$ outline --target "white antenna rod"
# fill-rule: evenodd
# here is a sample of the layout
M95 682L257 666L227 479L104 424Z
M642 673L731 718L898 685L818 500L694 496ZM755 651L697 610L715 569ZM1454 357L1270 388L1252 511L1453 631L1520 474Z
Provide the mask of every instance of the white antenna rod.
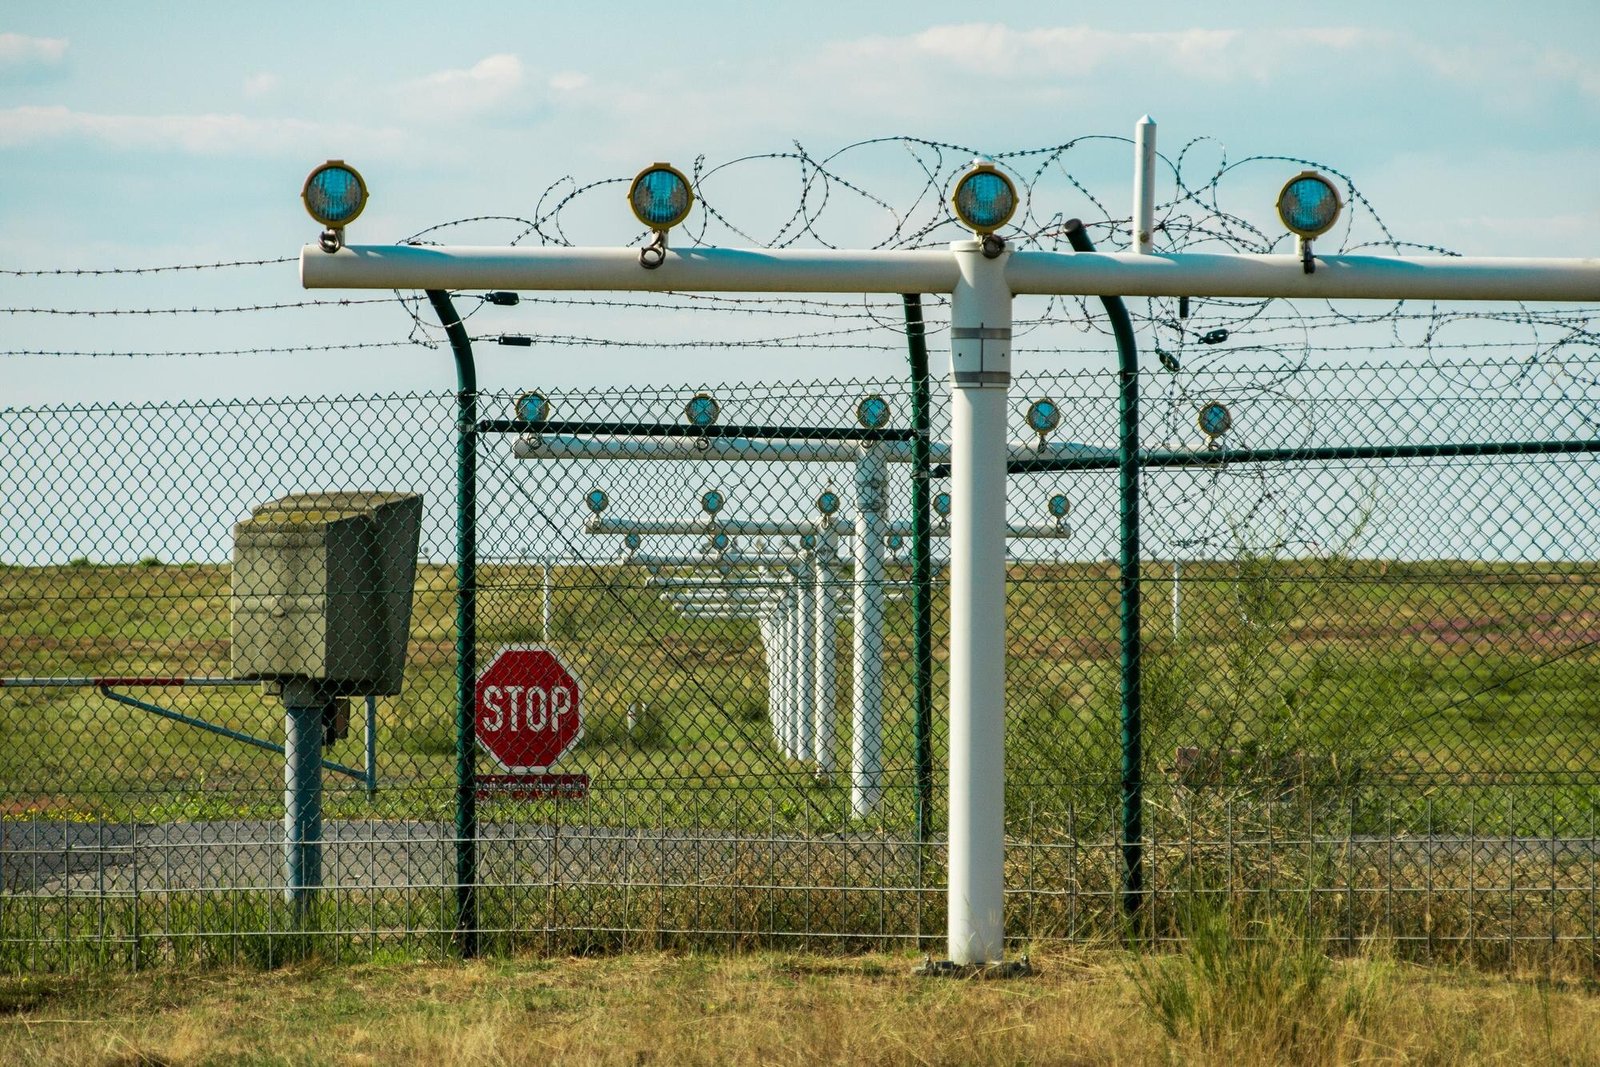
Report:
M1134 241L1132 250L1141 255L1151 254L1153 247L1156 145L1156 122L1146 114L1136 123L1135 138L1135 162L1133 204Z

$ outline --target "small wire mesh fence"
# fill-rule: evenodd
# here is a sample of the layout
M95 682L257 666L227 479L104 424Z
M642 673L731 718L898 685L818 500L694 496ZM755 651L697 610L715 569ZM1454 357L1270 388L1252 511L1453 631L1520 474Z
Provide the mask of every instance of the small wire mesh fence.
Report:
M486 945L568 948L629 943L936 943L944 928L945 523L948 397L935 387L929 425L928 567L917 566L911 388L904 380L478 395L473 743L462 746L454 394L5 411L0 508L0 834L0 952L15 969L168 959L273 959L306 946L359 955L396 942L448 950L467 881ZM1216 893L1264 907L1308 907L1335 942L1381 933L1426 951L1510 958L1532 945L1596 946L1594 717L1600 715L1594 364L1568 359L1557 372L1460 360L1325 367L1285 377L1279 364L1154 373L1143 380L1141 691L1146 914L1156 935L1175 929L1178 900ZM1014 382L1007 639L1007 930L1015 938L1099 937L1123 929L1115 377L1100 372L1029 377ZM386 571L373 509L417 493L416 549ZM530 674L490 674L502 649L548 651ZM399 626L403 685L377 661ZM918 586L925 588L930 656L918 656ZM1029 408L1043 399L1062 415L1043 431Z

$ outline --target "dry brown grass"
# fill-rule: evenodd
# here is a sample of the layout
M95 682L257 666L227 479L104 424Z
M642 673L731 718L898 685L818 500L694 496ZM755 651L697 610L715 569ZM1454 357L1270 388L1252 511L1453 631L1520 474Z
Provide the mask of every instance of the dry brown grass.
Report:
M624 954L605 957L450 964L396 963L179 976L169 972L123 977L0 980L0 1062L38 1064L464 1064L1053 1064L1282 1063L1286 1023L1295 1022L1294 1063L1600 1063L1600 996L1582 986L1399 965L1381 956L1330 964L1315 997L1299 1002L1299 1020L1267 1019L1249 1005L1218 1007L1171 1028L1141 990L1153 969L1190 966L1183 956L1139 959L1106 948L1036 957L1041 973L1031 979L985 983L912 978L910 956Z

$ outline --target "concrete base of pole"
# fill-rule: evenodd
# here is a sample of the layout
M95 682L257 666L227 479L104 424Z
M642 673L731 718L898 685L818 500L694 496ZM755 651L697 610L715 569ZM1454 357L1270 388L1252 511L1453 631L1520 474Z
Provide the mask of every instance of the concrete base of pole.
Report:
M1038 973L1031 965L1029 958L1025 955L1016 960L984 963L961 964L948 960L934 960L930 957L913 969L913 975L917 977L983 980L1012 979L1030 977Z

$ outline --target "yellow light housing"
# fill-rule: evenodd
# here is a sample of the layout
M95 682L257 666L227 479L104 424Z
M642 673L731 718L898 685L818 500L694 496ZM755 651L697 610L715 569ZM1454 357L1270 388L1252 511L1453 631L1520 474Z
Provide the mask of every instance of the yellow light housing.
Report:
M312 171L305 181L302 191L303 202L310 216L321 225L333 229L342 229L360 215L368 198L368 190L360 174L341 160L329 160Z
M632 181L628 194L631 209L640 222L654 231L664 231L682 222L687 216L695 200L687 177L669 164L658 162L640 172Z
M951 199L953 209L958 218L977 235L984 236L994 233L1011 219L1018 205L1017 190L1010 178L990 163L980 162L967 171L958 182Z
M1342 202L1337 190L1330 180L1313 171L1305 171L1284 184L1277 201L1277 209L1280 220L1289 231L1304 239L1309 240L1326 232L1334 226L1342 210Z

